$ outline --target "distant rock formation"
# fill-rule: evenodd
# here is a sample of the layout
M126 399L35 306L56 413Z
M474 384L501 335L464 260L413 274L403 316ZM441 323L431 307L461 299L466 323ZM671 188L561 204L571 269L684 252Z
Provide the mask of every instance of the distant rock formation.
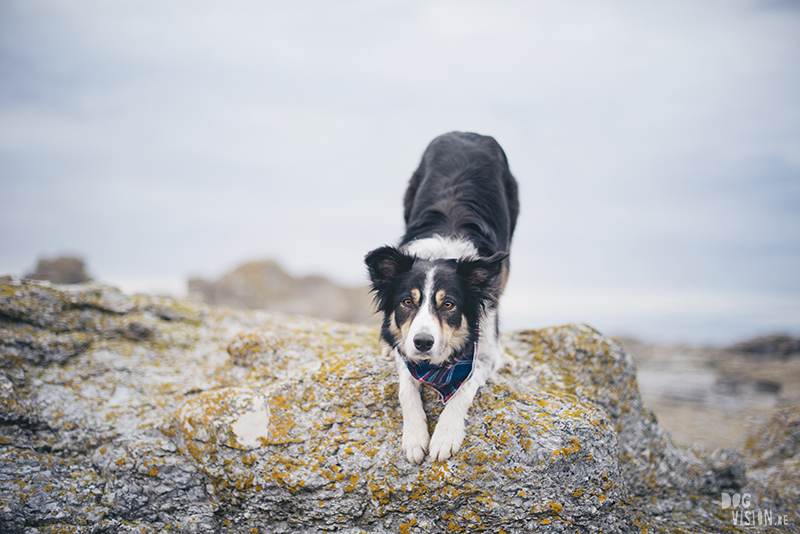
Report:
M188 281L189 295L199 296L208 304L228 306L239 309L259 309L352 323L375 324L379 321L373 312L372 300L367 287L351 288L340 286L321 276L310 276L302 278L295 278L284 271L276 261L267 260L246 263L213 283L196 277Z
M670 433L673 439L684 445L698 443L710 449L727 446L744 447L749 436L784 406L800 404L800 354L786 350L782 356L779 349L787 338L775 336L754 339L725 348L718 347L650 344L624 338L620 340L636 362L639 387L646 404L657 414L659 421Z
M504 334L503 340L514 363L479 391L467 422L467 436L461 451L448 461L411 465L401 451L401 424L394 367L379 345L377 329L268 312L210 308L202 303L128 294L96 284L73 287L46 285L0 276L0 532L61 532L306 533L505 532L509 533L752 532L797 532L800 506L800 408L789 406L750 440L743 454L732 448L708 452L677 447L640 399L633 361L620 344L581 324ZM424 401L433 425L442 409L437 397L424 388Z
M728 350L732 352L751 354L762 356L785 357L800 356L800 339L785 335L769 335L738 343L729 347Z
M26 274L25 277L30 279L48 281L58 284L77 284L87 282L91 280L86 273L84 260L78 258L67 256L63 256L52 260L46 259L40 259L34 272Z

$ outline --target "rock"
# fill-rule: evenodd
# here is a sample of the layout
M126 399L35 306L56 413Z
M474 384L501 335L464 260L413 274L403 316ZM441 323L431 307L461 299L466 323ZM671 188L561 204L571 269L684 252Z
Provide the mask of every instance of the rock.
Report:
M59 284L77 284L90 281L90 277L86 273L84 260L78 258L67 256L63 256L52 260L44 259L40 259L34 272L25 275L26 278L37 280L44 280Z
M719 495L752 493L759 507L773 507L797 527L797 485L778 470L797 475L797 436L779 424L749 448L753 477L738 449L706 451L679 448L640 401L633 361L620 345L583 324L505 334L504 341L514 363L479 392L467 423L467 437L460 452L447 462L410 465L400 450L401 423L393 364L381 351L376 328L258 311L240 311L141 295L129 296L93 283L79 289L5 279L0 284L0 324L3 328L0 427L0 531L87 532L443 532L726 532L732 529L730 511L722 508ZM80 350L65 350L55 359L51 336L83 336ZM433 427L442 408L435 395L424 389L424 401Z
M762 427L756 435L748 440L745 449L750 465L757 467L765 467L774 466L797 457L800 452L800 407L790 406L782 409L768 422Z
M800 401L800 358L759 355L719 347L645 344L635 340L622 338L621 342L636 362L639 387L643 400L658 417L660 423L676 442L685 445L699 444L710 449L733 446L743 449L749 436L755 432L783 406L797 405ZM743 343L751 347L764 347L764 338Z
M37 425L39 422L33 411L19 398L9 377L4 373L0 373L0 426L10 426L12 425L24 428Z
M753 508L769 511L775 515L788 515L795 532L799 531L797 507L800 502L800 406L785 406L757 432L748 441L745 447L750 483L746 489L752 495L755 502Z
M788 357L800 355L800 339L785 335L771 335L757 338L732 345L727 349L731 352L749 354L763 357L767 356L788 358Z
M298 279L288 274L273 260L246 263L213 283L196 277L188 281L188 293L199 297L208 304L228 306L239 309L260 309L353 323L377 324L378 320L373 312L372 300L368 287L351 288L340 286L320 276L310 276Z

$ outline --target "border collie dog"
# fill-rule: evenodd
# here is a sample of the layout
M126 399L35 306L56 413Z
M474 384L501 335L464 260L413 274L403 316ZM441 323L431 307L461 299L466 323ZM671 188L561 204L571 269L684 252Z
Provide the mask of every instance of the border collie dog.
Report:
M398 247L385 246L372 251L365 257L378 311L383 314L381 336L393 354L399 376L399 398L403 415L403 449L410 463L420 464L428 451L433 461L443 461L457 453L465 436L465 419L478 389L506 360L499 342L498 301L506 282L509 268L509 250L519 208L517 184L509 169L505 153L493 138L471 133L452 132L433 139L424 153L420 165L411 178L404 200L405 234ZM435 388L445 405L432 436L428 432L427 420L420 396L420 383Z

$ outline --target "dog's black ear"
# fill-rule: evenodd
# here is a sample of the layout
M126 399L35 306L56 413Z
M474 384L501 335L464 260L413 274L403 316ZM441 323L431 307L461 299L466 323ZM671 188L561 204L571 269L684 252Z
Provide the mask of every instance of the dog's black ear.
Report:
M368 268L369 276L374 290L379 293L392 283L393 280L400 274L411 269L414 261L413 257L403 253L394 247L388 246L384 246L370 252L365 258L365 262Z
M469 290L477 294L482 297L495 301L499 298L502 285L503 265L509 254L504 252L499 252L487 258L467 259L459 260L457 266L457 272L465 281Z

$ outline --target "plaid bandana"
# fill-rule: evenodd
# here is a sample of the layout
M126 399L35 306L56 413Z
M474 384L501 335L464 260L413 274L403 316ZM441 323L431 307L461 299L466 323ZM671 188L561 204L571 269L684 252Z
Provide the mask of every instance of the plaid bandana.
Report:
M473 346L467 349L458 356L455 361L449 361L442 365L432 365L425 362L415 362L403 359L412 376L420 382L435 389L445 405L456 392L463 382L471 376L474 366L474 357L478 349L479 333L476 332L476 340Z

